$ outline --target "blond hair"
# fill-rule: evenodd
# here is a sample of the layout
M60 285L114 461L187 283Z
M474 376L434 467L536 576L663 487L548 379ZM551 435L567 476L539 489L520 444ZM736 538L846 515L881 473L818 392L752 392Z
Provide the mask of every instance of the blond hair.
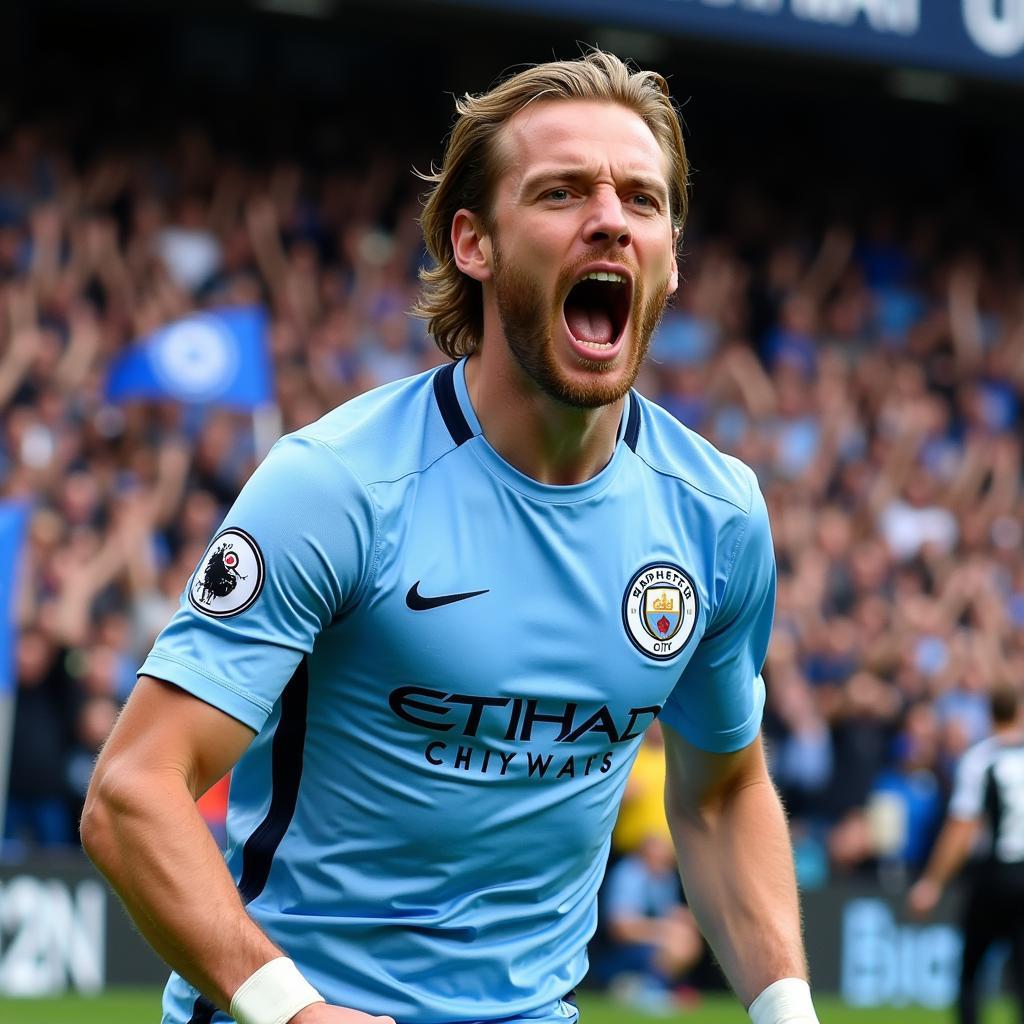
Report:
M426 200L421 221L427 249L435 265L420 272L421 293L412 313L424 319L439 348L452 359L474 352L483 334L482 286L459 270L455 263L450 229L456 211L465 208L479 215L490 229L490 205L496 180L495 142L503 126L518 112L537 100L596 100L619 104L635 112L646 124L668 158L670 212L675 229L682 229L688 206L688 164L678 116L664 78L655 72L633 70L615 55L596 50L577 60L551 62L530 67L503 81L491 91L478 96L467 95L455 102L458 116L439 168L423 178L433 186Z

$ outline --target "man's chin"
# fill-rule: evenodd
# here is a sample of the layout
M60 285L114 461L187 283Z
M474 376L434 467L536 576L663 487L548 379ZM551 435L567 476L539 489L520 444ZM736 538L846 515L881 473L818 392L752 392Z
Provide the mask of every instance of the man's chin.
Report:
M639 367L628 365L628 341L619 357L612 361L592 360L572 354L565 365L551 365L543 389L551 396L564 404L579 408L597 408L618 402L630 390L638 375Z

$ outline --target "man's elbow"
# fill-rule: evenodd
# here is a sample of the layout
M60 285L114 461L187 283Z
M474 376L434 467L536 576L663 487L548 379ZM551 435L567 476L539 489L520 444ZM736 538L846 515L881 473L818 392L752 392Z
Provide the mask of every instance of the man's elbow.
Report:
M125 797L116 780L117 773L99 765L93 775L87 792L80 824L80 836L83 849L96 866L105 873L119 859L117 853L117 829L118 805L124 803Z
M669 792L666 796L666 813L673 838L685 833L689 836L712 832L725 820L730 818L739 808L748 806L752 795L758 794L757 798L777 803L778 796L770 780L766 776L697 792L690 790L683 792Z
M717 821L740 803L746 803L751 794L763 794L766 799L777 801L778 797L769 774L762 748L759 741L739 751L723 755L706 755L695 771L679 770L669 773L666 789L666 808L670 821L685 827L703 827Z
M672 835L676 836L680 832L703 831L712 827L722 814L727 802L726 794L719 791L703 792L699 793L689 789L670 788L666 795L666 814Z

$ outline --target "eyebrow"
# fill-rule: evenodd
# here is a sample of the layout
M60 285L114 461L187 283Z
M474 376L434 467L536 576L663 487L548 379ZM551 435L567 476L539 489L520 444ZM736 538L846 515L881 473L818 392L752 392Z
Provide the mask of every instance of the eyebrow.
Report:
M574 184L584 182L591 177L590 172L580 168L552 168L542 170L526 177L521 184L519 191L521 197L532 193L549 183L565 182ZM668 197L667 185L657 179L641 174L628 174L623 183L626 188L649 192L662 201L667 203Z

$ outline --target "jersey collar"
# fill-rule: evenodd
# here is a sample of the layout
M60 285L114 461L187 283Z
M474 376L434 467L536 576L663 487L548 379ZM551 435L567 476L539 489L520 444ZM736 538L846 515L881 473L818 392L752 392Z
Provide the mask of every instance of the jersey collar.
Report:
M469 396L465 375L466 358L444 365L434 374L433 387L436 404L447 429L457 447L472 441L471 448L490 470L517 490L548 502L565 502L578 501L604 490L617 474L625 449L635 452L641 425L640 399L632 389L629 393L618 432L618 442L612 458L604 469L589 480L570 485L543 484L522 473L503 459L487 442Z

